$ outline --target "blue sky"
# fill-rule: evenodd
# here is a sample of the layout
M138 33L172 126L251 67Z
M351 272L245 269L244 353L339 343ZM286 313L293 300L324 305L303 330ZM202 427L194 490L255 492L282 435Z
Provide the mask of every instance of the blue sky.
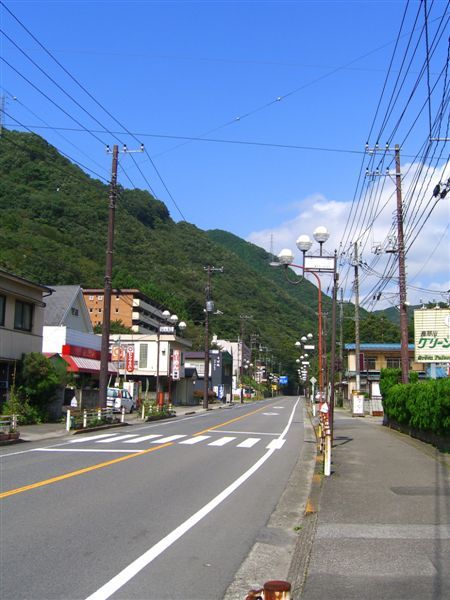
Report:
M133 156L145 176L144 180L130 157L121 156L119 182L126 187L149 187L166 203L174 220L185 219L203 229L224 229L274 251L294 245L296 237L324 224L332 233L328 246L343 253L341 268L347 300L352 294L348 247L354 239L360 240L363 259L372 266L372 245L386 240L392 223L392 191L390 179L376 201L368 199L357 179L361 168L377 166L363 152L367 140L373 147L379 130L392 144L401 143L405 174L405 195L421 165L426 164L425 188L448 179L448 143L438 141L426 157L420 151L429 130L428 109L419 111L427 97L427 78L423 75L410 100L409 96L426 55L423 3L364 1L347 2L80 2L9 1L4 4L93 97L89 97L42 49L5 8L0 6L2 57L0 83L6 98L5 125L22 123L104 178L109 178L110 158L104 151L104 144L124 143L135 149L142 140L148 154ZM408 290L411 301L446 298L436 292L450 289L448 250L449 197L436 205L408 252L408 276L415 284ZM429 2L428 42L440 35L428 65L432 91L431 120L438 118L440 100L449 93L442 70L447 58L448 18L446 1ZM363 277L363 295L368 293L367 308L379 308L395 301L395 282L388 282L377 305L370 303L371 290L382 282L383 257L378 257L376 266ZM364 201L387 205L368 228L357 226L353 216L364 209ZM92 116L88 115L40 72L20 50L27 54ZM54 128L81 128L78 124L31 86L31 82L79 122L85 130L75 131ZM429 212L430 190L417 211L423 222ZM156 136L201 137L219 141L191 141ZM391 60L392 64L378 114L373 121ZM105 108L135 136L126 134L101 107ZM397 102L390 113L387 99L398 90ZM441 110L444 134L448 116L448 103ZM156 166L164 184L150 163L149 155ZM397 74L402 84L395 88Z

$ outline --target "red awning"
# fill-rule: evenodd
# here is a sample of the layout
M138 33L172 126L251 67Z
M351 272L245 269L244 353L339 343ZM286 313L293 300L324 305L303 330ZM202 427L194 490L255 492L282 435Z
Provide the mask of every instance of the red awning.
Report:
M61 357L69 364L69 372L100 373L100 361L98 360L74 356L69 355L65 355ZM112 363L108 361L108 372L113 374L117 374L117 370L116 366Z

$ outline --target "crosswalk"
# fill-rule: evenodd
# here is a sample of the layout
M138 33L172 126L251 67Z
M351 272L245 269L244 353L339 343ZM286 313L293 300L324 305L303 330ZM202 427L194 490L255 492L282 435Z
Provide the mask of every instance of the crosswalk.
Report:
M267 444L267 436L263 442L263 437L247 437L243 439L237 435L233 436L229 435L218 437L211 434L196 435L190 436L183 434L176 434L165 436L161 434L147 434L143 435L135 434L127 434L108 433L84 437L80 437L69 442L73 451L88 451L88 449L79 447L80 445L93 444L105 452L107 446L111 448L110 452L119 451L125 451L117 449L121 446L132 445L136 447L140 444L160 444L178 444L186 446L191 446L204 444L210 447L220 448L226 446L232 446L242 449L251 449L259 444L264 445L266 449L278 449L282 447L285 441L284 439L279 439L277 434L270 434L274 439ZM72 446L77 445L77 449ZM267 434L259 434L263 436Z

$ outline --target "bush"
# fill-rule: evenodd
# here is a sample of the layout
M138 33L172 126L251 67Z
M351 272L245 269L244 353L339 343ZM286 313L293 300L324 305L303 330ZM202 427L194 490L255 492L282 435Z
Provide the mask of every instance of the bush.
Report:
M383 396L383 404L386 416L399 424L406 425L419 430L431 432L438 435L450 435L450 379L439 379L415 383L387 386L387 394Z

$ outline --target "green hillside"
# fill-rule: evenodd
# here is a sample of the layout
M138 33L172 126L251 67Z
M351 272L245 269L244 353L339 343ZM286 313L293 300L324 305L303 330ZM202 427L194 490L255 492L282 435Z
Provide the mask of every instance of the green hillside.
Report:
M258 343L271 348L277 365L282 362L282 371L293 371L297 355L293 344L300 334L317 331L317 288L306 279L298 287L287 284L282 270L270 267L271 256L260 248L226 232L216 230L205 232L186 222L175 223L164 204L145 191L120 189L117 203L113 277L113 287L137 287L188 322L187 336L194 340L194 347L201 348L203 343L203 313L206 278L204 267L209 264L224 268L223 274L214 274L212 280L213 298L222 315L212 316L210 332L222 337L237 339L241 325L240 315L252 315L253 319L245 321L245 335L256 334ZM109 187L88 175L61 155L38 135L4 130L0 140L0 267L45 285L78 284L84 287L99 287L103 286L107 228ZM331 315L329 297L323 296L324 311Z

